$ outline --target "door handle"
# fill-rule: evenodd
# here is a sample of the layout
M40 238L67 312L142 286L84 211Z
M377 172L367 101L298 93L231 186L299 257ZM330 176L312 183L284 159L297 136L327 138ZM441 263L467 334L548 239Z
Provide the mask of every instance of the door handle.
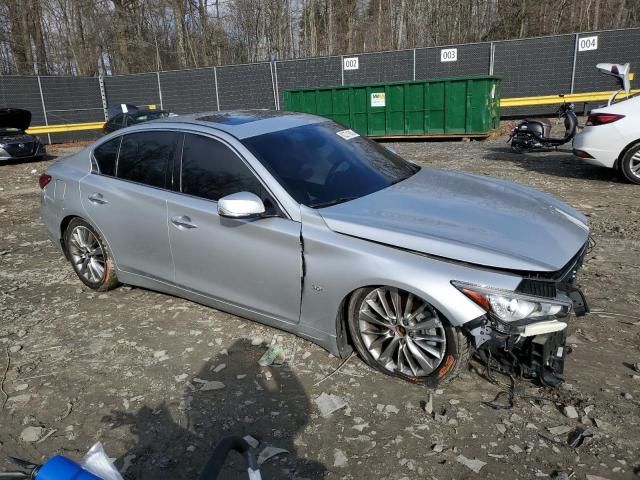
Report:
M94 193L90 195L89 194L88 200L94 204L103 205L108 203L108 201L104 199L102 194L98 193Z
M175 216L171 218L171 222L177 227L183 229L192 229L197 228L196 224L192 223L190 217L184 215L182 216Z

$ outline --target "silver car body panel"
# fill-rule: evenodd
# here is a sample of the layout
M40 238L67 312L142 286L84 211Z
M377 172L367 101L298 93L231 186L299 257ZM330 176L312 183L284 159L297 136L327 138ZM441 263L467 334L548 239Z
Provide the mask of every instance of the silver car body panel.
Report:
M513 270L554 271L561 269L586 242L588 235L587 219L579 212L543 193L517 184L481 176L424 167L418 173L402 182L364 197L320 210L321 214L331 229L350 235L419 252L481 265Z
M358 288L382 284L405 289L432 303L456 327L482 316L485 311L451 285L452 280L514 291L522 279L520 274L474 266L496 264L503 268L515 267L554 270L559 262L576 254L587 237L584 216L562 203L541 193L507 182L427 169L397 185L355 201L319 210L299 205L236 137L253 127L254 134L322 120L308 115L286 115L281 118L265 113L265 119L238 125L218 125L180 116L118 130L85 149L52 165L47 171L54 179L42 192L42 216L50 237L60 248L63 224L74 215L85 219L97 229L112 252L118 278L123 282L175 295L294 333L317 343L336 355L341 353L339 341L341 310L348 295ZM172 130L210 136L227 144L242 158L274 198L284 215L270 218L232 219L219 217L216 202L91 173L92 149L112 138L137 131ZM198 228L179 229L170 219L185 216ZM541 246L532 245L531 238L541 242L543 235L534 229L550 229L552 240ZM89 196L99 192L108 203L89 202ZM532 216L530 220L517 219L517 215ZM511 222L506 230L498 221ZM492 232L481 221L490 221ZM499 238L490 243L491 233Z

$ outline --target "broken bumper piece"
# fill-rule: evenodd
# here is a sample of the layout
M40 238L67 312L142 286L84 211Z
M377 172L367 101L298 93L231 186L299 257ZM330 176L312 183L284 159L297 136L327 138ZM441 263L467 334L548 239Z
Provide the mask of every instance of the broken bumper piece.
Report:
M474 346L483 360L488 363L489 367L506 373L510 373L537 380L541 385L558 386L563 380L564 363L566 354L566 333L567 325L565 321L554 320L534 322L526 325L513 326L497 322L487 316L483 316L472 323L467 330L474 342Z

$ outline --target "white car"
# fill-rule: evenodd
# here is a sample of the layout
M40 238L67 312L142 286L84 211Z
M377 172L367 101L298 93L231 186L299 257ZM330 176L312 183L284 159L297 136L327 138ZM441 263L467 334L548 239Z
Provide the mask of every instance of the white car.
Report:
M633 183L640 184L640 96L636 96L611 105L593 110L590 114L583 130L575 136L573 143L573 153L588 163L609 168L617 168L624 178Z

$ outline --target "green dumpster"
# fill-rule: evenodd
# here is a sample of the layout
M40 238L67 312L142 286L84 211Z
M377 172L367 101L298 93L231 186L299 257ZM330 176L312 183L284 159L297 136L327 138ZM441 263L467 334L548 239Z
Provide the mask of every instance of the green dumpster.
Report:
M374 137L394 137L453 136L486 137L499 126L500 79L492 76L467 77L330 87L306 88L284 91L285 110L314 114L327 117L363 135Z

